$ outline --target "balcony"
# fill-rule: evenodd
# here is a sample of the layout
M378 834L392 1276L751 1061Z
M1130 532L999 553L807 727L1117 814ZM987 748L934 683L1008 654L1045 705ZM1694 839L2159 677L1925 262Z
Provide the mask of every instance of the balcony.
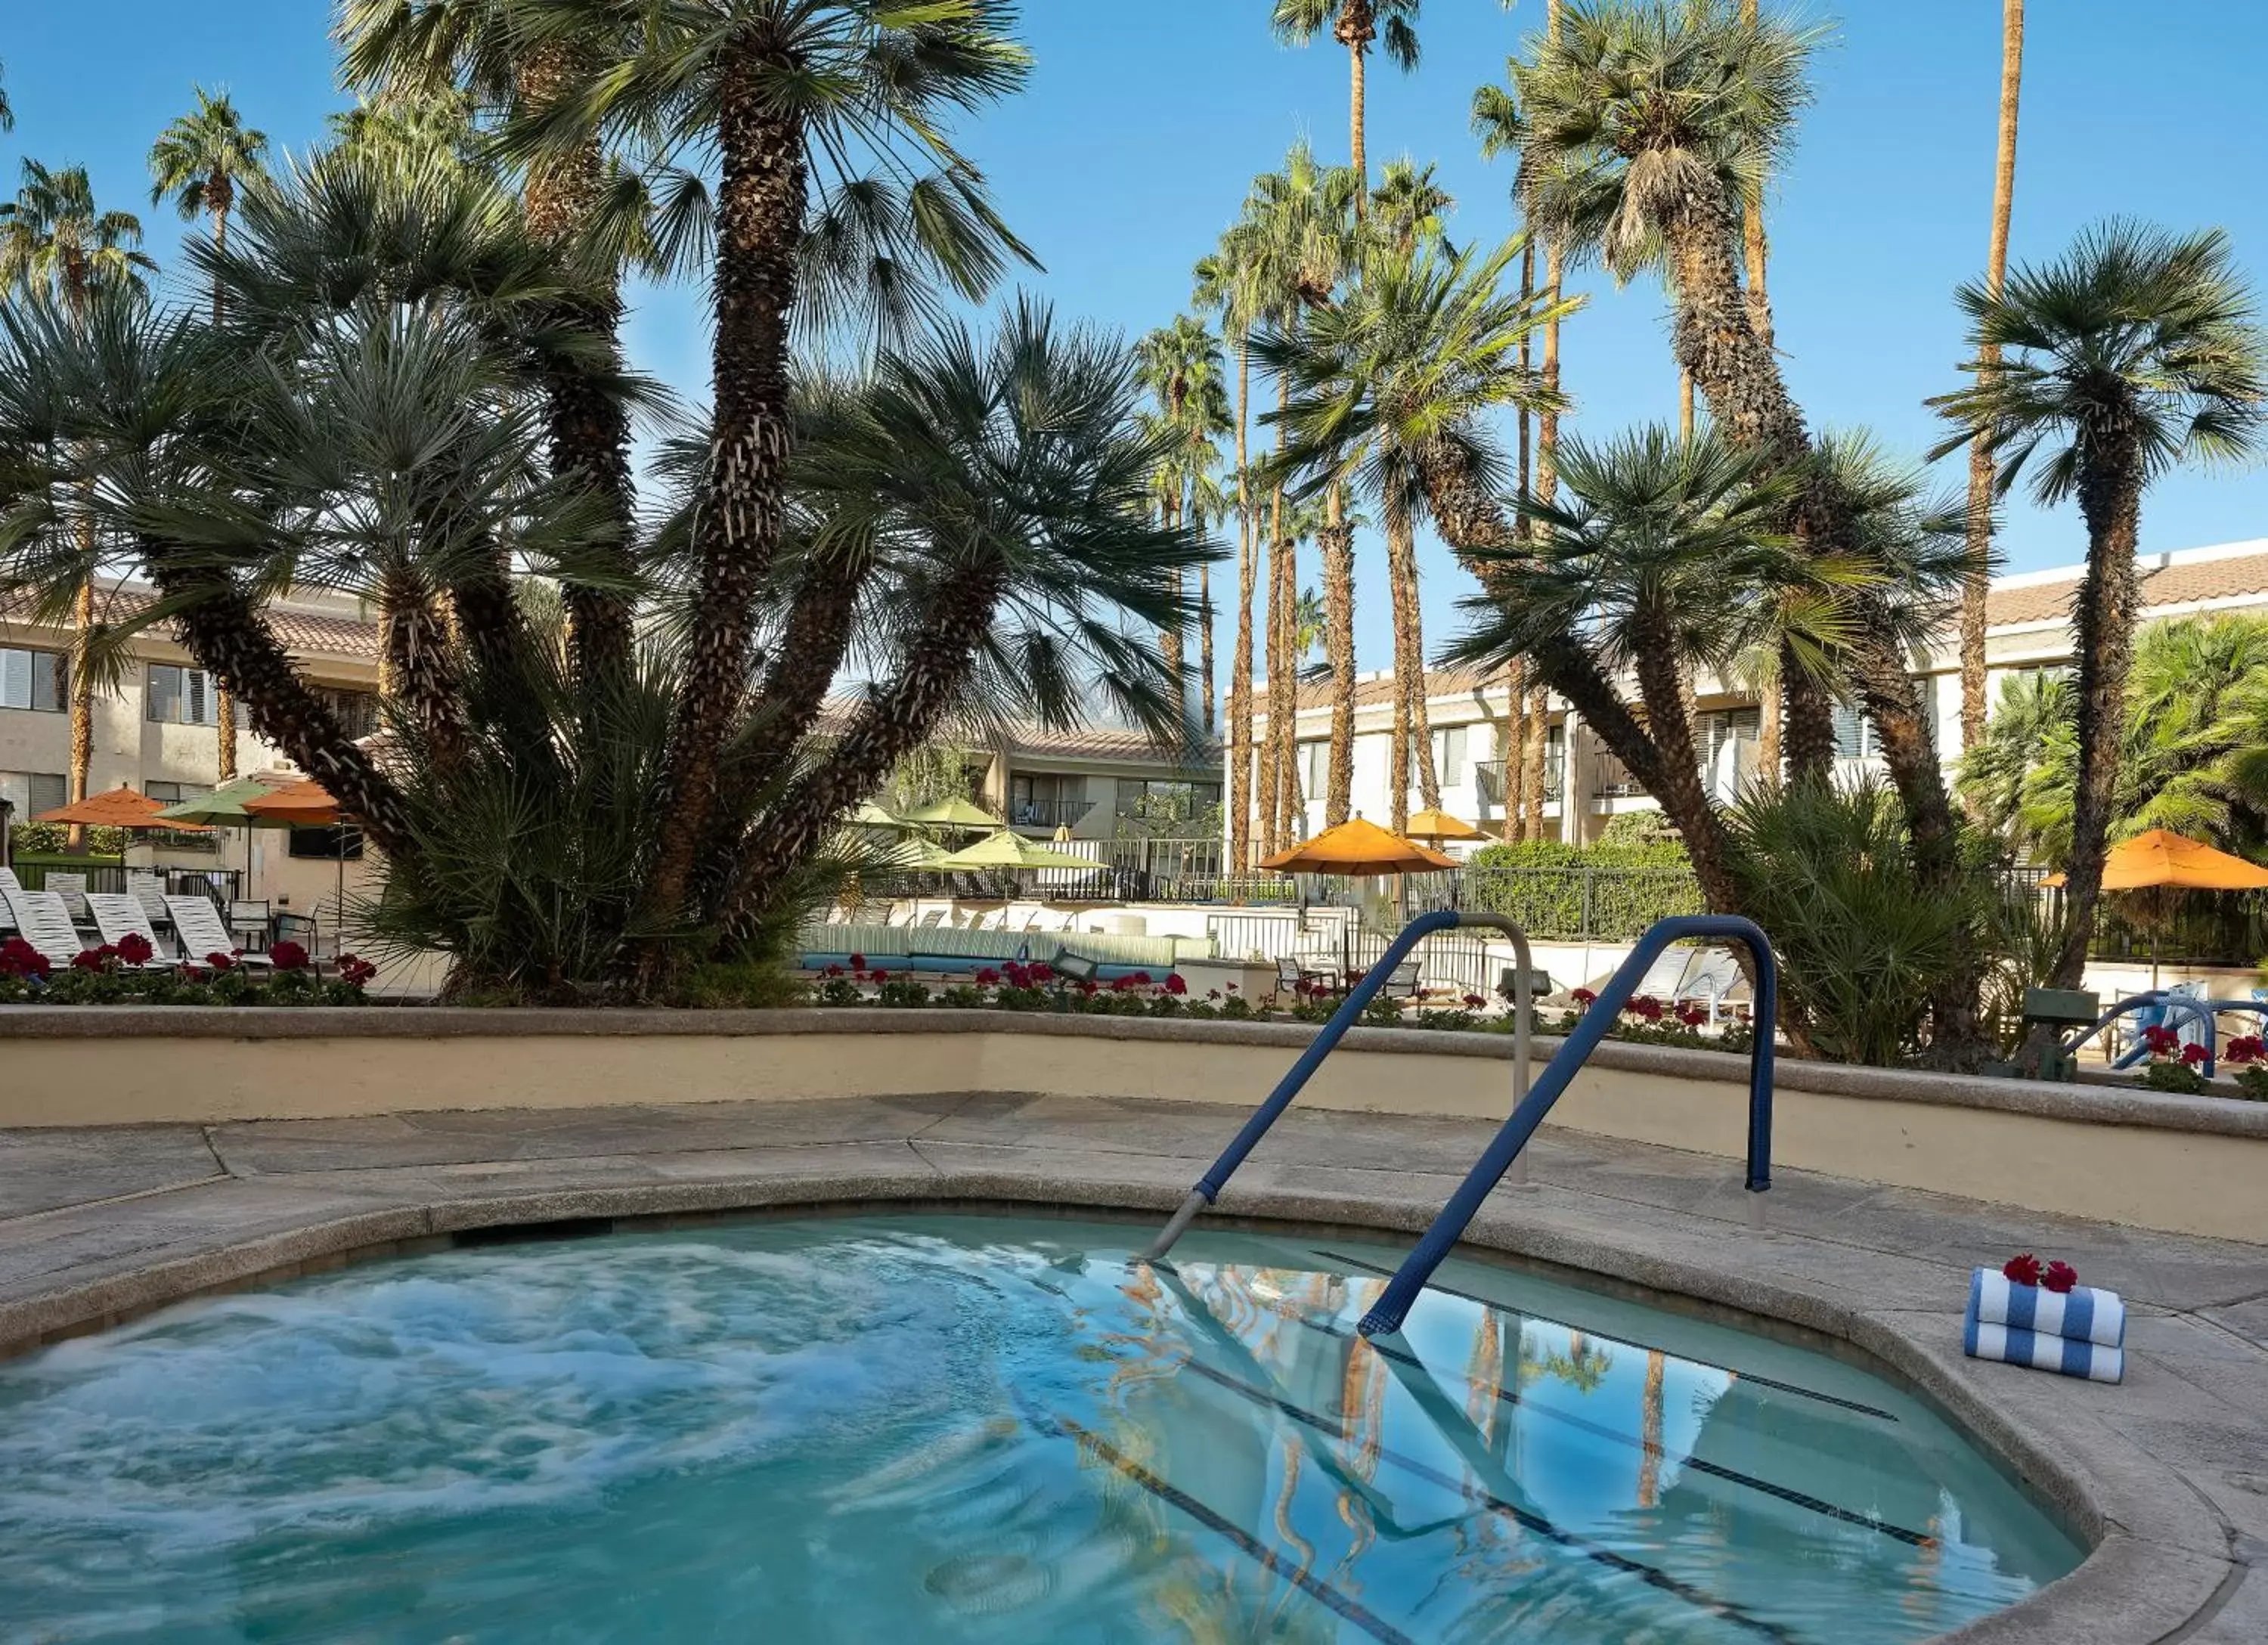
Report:
M1477 797L1483 805L1499 806L1505 804L1508 792L1507 761L1477 762L1474 767ZM1564 760L1561 751L1555 749L1546 756L1544 797L1547 803L1556 802L1561 799L1563 792Z
M1074 827L1093 810L1095 801L1083 799L1037 798L1011 800L1008 821L1015 829L1051 831L1059 827Z

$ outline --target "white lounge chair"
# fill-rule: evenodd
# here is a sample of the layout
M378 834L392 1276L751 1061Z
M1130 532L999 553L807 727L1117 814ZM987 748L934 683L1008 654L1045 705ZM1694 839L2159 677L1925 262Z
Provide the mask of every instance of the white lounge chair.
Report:
M152 926L170 925L170 915L165 904L165 885L161 875L150 870L134 869L126 873L127 891L138 901L147 918Z
M180 942L183 957L192 963L203 963L212 954L228 955L252 969L272 968L272 962L263 955L235 954L236 946L213 904L202 895L168 895L165 899Z
M68 918L76 925L89 923L85 902L87 877L84 873L51 871L45 877L43 891L60 896Z
M1705 1005L1711 1023L1717 1021L1728 995L1743 982L1738 956L1729 949L1712 948L1702 950L1697 963L1679 985L1673 1004L1697 1000Z
M70 966L85 948L58 894L48 891L30 892L12 889L1 893L13 918L18 935L56 968Z
M173 962L165 957L166 950L138 897L128 893L88 893L86 900L92 913L104 944L116 948L128 935L138 936L150 945L152 957L144 969L168 969Z

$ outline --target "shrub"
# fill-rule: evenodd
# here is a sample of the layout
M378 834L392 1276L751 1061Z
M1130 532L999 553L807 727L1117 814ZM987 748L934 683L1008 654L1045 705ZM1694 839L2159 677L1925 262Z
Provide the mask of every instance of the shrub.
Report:
M889 974L876 972L876 977L886 977L879 990L880 1004L888 1007L924 1007L932 1004L932 994L927 984L917 979L909 972Z
M1890 1066L1918 1048L1930 995L1938 978L1970 955L1988 905L1980 883L1950 897L1925 889L1912 867L1902 815L1892 796L1875 783L1838 789L1815 784L1755 791L1727 815L1743 907L1770 934L1780 961L1782 990L1822 1055L1838 1061Z
M1705 904L1683 845L1672 841L1625 845L1602 844L1586 848L1546 840L1485 846L1473 855L1465 878L1468 896L1475 906L1515 918L1534 937L1635 937L1662 918L1703 911Z

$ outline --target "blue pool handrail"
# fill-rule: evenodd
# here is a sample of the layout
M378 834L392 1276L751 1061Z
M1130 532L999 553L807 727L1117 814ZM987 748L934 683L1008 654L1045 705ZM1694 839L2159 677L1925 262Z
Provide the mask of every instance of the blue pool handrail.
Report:
M1732 915L1703 915L1665 918L1646 933L1587 1012L1392 1279L1358 1327L1365 1337L1396 1332L1425 1286L1592 1052L1602 1041L1656 958L1675 942L1698 939L1738 940L1750 948L1756 972L1746 1189L1761 1195L1770 1188L1771 1128L1778 985L1776 959L1765 933L1751 921Z
M1533 998L1533 961L1528 939L1519 925L1498 914L1438 910L1413 919L1348 993L1313 1041L1187 1197L1143 1257L1150 1262L1163 1258L1204 1207L1215 1202L1226 1182L1262 1140L1417 944L1439 932L1460 928L1487 929L1509 937L1515 952L1513 1079L1515 1105L1528 1095Z
M2260 1002L2214 1002L2157 988L2118 1001L2095 1023L2060 1047L2065 1055L2075 1057L2079 1051L2122 1016L2161 1008L2169 1021L2181 1013L2195 1019L2200 1029L2206 1054L2203 1067L2204 1077L2211 1078L2214 1072L2217 1046L2216 1013L2222 1008L2263 1010ZM2112 1066L2118 1068L2129 1067L2147 1055L2146 1039L2138 1038L2133 1047ZM2167 1026L2166 1021L2148 1026Z

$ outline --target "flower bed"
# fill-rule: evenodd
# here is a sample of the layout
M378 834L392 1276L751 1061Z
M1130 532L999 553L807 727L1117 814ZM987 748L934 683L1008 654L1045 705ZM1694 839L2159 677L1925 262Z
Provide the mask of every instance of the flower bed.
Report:
M1138 1017L1323 1023L1336 1011L1344 994L1322 984L1301 982L1288 1007L1248 999L1234 984L1192 996L1181 975L1138 971L1109 982L1072 979L1044 962L977 969L970 981L937 988L909 970L869 964L865 955L852 953L846 963L828 964L818 972L809 1003L838 1008L957 1008ZM1708 1013L1697 1006L1673 1009L1648 995L1633 998L1607 1034L1624 1042L1746 1052L1753 1042L1753 1029L1743 1014L1707 1035ZM1407 1001L1380 993L1366 1005L1359 1019L1364 1026L1508 1034L1514 1029L1513 1014L1478 994ZM1589 990L1577 990L1576 1008L1552 1018L1537 1012L1530 1021L1535 1034L1565 1036L1596 1001Z
M301 944L278 941L269 953L269 969L261 974L243 963L241 951L210 954L202 961L154 966L154 950L146 938L130 933L119 943L82 952L68 967L58 968L18 936L0 941L0 1004L252 1006L358 1005L377 968L351 954L339 956L335 977L322 977Z

